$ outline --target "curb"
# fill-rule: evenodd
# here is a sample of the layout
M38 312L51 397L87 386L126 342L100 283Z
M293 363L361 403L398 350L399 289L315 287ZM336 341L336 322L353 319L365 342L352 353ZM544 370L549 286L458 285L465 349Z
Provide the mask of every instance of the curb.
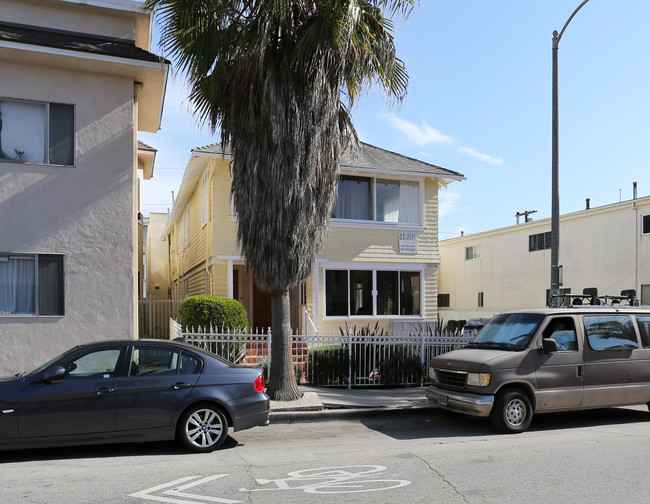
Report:
M422 406L424 407L402 408L345 408L329 409L318 411L290 411L270 412L269 419L271 424L284 424L307 423L362 419L373 418L379 418L407 416L430 414L435 408L432 406Z

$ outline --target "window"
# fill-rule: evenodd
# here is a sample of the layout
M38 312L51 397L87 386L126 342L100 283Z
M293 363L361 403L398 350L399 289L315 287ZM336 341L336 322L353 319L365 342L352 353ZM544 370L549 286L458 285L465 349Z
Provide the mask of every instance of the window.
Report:
M650 305L650 284L644 284L646 285L641 285L641 297L640 302L642 306Z
M407 316L420 315L420 272L409 271L359 270L327 270L325 274L326 305L325 310L327 316Z
M53 315L64 315L63 255L0 255L0 314Z
M186 225L185 234L185 246L189 246L190 242L190 231L191 227L190 210L190 205L188 201L188 203L185 212L186 216L185 217L185 227Z
M161 347L134 347L129 373L130 376L177 374L176 373L179 355L179 351Z
M210 190L209 183L209 177L211 171L207 170L203 177L202 182L202 225L205 225L207 223L209 216L209 194Z
M609 316L586 316L583 318L585 329L591 349L598 351L615 350L629 350L638 348L638 343L635 330L630 316L626 315L613 315Z
M484 305L484 293L482 292L478 292L478 307L483 307Z
M551 232L547 232L529 236L529 252L532 252L551 248Z
M74 162L74 136L75 132L74 117L74 106L61 104L32 102L28 101L0 99L0 160L1 161L29 162L73 166Z
M636 319L639 330L640 335L643 348L647 349L650 348L650 317L638 316L637 315Z
M472 260L477 259L481 257L481 248L480 244L475 246L467 247L465 249L465 259L468 260Z
M407 224L420 224L420 190L418 182L392 179L377 179L368 177L341 175L339 179L337 200L333 208L332 217L338 219L384 222Z
M648 215L643 215L642 218L642 234L650 234L650 214Z
M450 294L438 294L438 307L441 308L449 308L450 306Z
M551 320L544 331L543 336L545 338L550 338L555 340L559 351L578 351L578 346L577 337L575 329L575 324L573 319L569 317L558 317Z
M66 378L78 379L83 378L99 378L97 377L110 378L115 374L121 351L118 347L117 348L103 349L91 352L62 365L66 370Z

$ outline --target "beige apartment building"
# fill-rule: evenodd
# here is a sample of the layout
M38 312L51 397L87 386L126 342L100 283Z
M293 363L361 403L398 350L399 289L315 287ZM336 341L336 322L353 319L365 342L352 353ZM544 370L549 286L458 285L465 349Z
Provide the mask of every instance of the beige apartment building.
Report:
M104 339L137 337L138 247L139 180L151 173L151 153L143 146L138 148L137 131L157 132L160 126L169 62L151 52L152 14L142 10L142 2L127 0L0 0L0 227L0 376L31 369L78 343Z
M501 311L548 306L550 285L550 218L440 241L441 262L438 303L441 317L445 320L464 320L489 317ZM620 295L622 290L635 289L641 303L650 305L650 197L643 197L595 208L590 208L561 216L559 257L562 268L562 293L582 294L584 288L597 288L599 295Z

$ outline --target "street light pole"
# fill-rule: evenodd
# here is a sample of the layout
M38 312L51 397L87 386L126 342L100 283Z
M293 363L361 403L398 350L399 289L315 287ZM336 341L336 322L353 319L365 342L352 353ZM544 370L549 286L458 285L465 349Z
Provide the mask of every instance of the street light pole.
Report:
M589 0L584 0L575 10L566 22L559 34L557 30L553 31L552 52L552 198L551 221L551 306L557 307L561 304L560 296L560 280L559 247L560 238L559 225L560 216L559 201L559 148L558 103L558 50L560 40L565 30L572 19L576 14Z

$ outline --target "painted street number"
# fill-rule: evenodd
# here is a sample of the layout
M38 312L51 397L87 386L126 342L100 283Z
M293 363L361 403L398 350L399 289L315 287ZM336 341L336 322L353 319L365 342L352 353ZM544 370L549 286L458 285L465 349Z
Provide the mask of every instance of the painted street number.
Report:
M240 488L240 492L287 491L301 491L312 494L314 493L329 494L369 492L383 491L407 486L412 482L405 480L377 479L380 473L386 470L385 466L361 465L359 466L344 466L299 470L288 473L287 477L278 479L256 479L257 487L253 489ZM220 498L187 492L188 489L200 486L211 481L228 476L228 474L218 474L209 477L191 476L183 478L141 491L130 495L137 498L174 504L204 504L205 502L235 504L241 503L245 501Z

